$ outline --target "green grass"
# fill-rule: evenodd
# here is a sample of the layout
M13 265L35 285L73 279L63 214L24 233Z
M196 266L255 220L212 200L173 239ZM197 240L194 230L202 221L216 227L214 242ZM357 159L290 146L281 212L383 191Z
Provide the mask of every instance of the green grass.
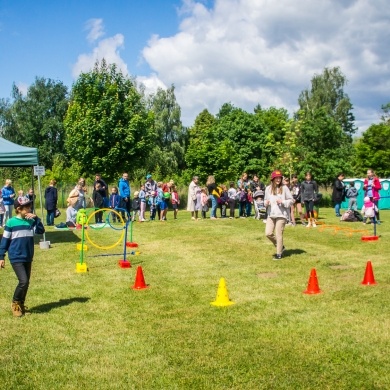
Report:
M390 232L390 211L382 211L381 216L385 222L377 228L381 238L376 242L361 242L361 233L349 235L342 231L286 227L285 233L286 257L281 261L272 261L274 249L264 235L264 223L251 219L191 221L187 212L181 211L175 222L170 211L167 222L134 223L133 240L138 243L141 256L127 256L132 263L132 269L120 269L116 263L122 256L93 256L122 252L122 246L103 251L90 246L85 259L89 267L88 274L76 274L74 265L80 257L75 245L80 241L80 232L65 232L47 228L46 239L53 243L50 250L36 249L32 278L27 303L34 313L21 319L11 317L10 302L17 280L9 264L0 273L0 366L0 389L39 389L390 389L390 318L388 312L390 297L390 264L388 260L388 247ZM226 308L213 307L209 303L215 299L220 277L225 277L230 298L236 304ZM361 223L339 223L331 209L320 209L322 222L361 230ZM304 295L311 268L316 268L322 295ZM118 233L110 229L89 232L99 243L108 245L117 239ZM361 286L367 260L372 260L377 286ZM138 264L142 266L149 289L137 291L132 289Z

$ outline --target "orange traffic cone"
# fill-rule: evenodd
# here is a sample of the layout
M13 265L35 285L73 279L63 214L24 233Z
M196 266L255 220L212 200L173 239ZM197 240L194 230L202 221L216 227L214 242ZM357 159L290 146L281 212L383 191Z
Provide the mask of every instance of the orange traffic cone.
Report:
M144 289L149 287L150 286L146 285L143 273L142 268L141 266L138 266L136 275L135 282L134 286L131 288L136 289Z
M364 278L361 284L366 285L375 285L376 283L373 272L371 261L368 261L366 267Z
M310 275L307 289L303 292L306 294L317 294L322 292L319 287L318 281L315 269L312 269Z

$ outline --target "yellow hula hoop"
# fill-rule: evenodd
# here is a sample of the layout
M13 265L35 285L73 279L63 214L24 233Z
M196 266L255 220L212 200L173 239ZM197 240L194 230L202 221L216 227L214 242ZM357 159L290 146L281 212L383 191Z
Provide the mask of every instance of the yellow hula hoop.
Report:
M87 221L86 226L88 226L91 219L96 213L101 212L108 211L111 213L115 213L119 218L122 224L122 231L121 235L119 239L115 244L108 246L100 246L94 243L90 237L89 236L89 229L85 229L85 234L88 241L91 245L99 249L107 250L111 249L120 244L123 240L124 234L125 234L124 223L123 219L120 213L112 209L107 208L103 208L101 209L95 210L94 212L90 214Z

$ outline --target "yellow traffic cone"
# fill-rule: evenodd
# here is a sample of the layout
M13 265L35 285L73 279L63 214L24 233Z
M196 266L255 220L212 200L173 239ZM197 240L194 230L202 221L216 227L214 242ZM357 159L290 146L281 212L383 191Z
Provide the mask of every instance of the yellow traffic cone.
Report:
M229 300L228 293L226 286L225 278L221 278L219 284L217 292L216 300L215 301L210 303L211 305L221 307L229 306L235 303L235 302Z

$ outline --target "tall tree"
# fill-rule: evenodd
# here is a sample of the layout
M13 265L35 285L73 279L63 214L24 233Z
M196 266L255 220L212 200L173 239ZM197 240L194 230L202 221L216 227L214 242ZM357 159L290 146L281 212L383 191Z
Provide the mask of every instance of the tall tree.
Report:
M98 171L109 180L117 178L123 171L127 171L131 174L144 165L151 149L155 135L153 127L153 113L146 110L146 105L133 80L125 76L113 65L109 65L103 60L100 64L96 63L94 69L87 73L82 73L73 86L71 93L71 99L65 120L66 138L66 146L69 153L79 162L82 173L91 174Z
M35 82L28 88L26 97L21 92L16 85L13 85L12 96L12 102L2 100L0 105L1 127L2 135L10 141L29 146L38 148L40 163L50 169L53 165L55 156L60 155L63 159L65 154L64 139L64 133L63 121L66 113L68 101L67 96L67 87L62 82L41 78L36 78Z
M324 68L322 74L314 76L311 81L311 88L303 90L298 98L301 114L303 113L305 119L313 119L318 109L323 109L325 113L333 118L335 122L340 125L344 133L350 136L356 132L356 128L354 122L355 118L352 112L353 106L348 96L344 90L347 83L347 79L338 66L331 68Z
M355 161L355 168L358 174L363 175L368 168L374 169L377 174L382 177L390 177L390 120L389 116L390 106L390 102L386 105L382 106L383 112L382 121L377 124L373 124L364 132L355 145L356 154Z
M354 123L354 117L352 113L352 105L348 96L344 91L347 80L338 67L325 68L322 74L314 76L311 81L311 89L302 91L298 99L300 109L295 118L299 122L300 132L298 140L299 158L297 166L300 171L311 170L320 184L327 185L331 183L338 172L343 171L347 174L352 173L352 158L353 154L352 135L356 130Z
M154 123L156 134L155 146L147 162L145 167L147 171L156 173L158 171L159 176L166 178L171 177L175 174L180 174L185 167L185 162L184 157L187 138L187 131L183 126L181 120L181 110L179 105L176 100L173 84L167 91L159 87L156 94L150 96L149 101L150 110L154 113Z

